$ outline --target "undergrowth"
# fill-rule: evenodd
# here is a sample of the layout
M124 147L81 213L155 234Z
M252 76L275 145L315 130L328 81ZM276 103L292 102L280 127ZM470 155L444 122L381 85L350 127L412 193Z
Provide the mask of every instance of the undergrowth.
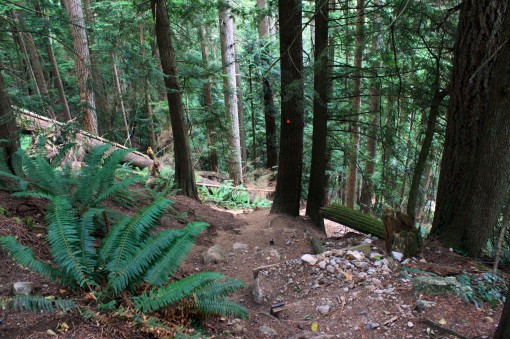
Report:
M232 183L228 182L229 183L223 184L219 187L213 187L199 186L199 192L201 200L205 202L210 202L222 207L229 209L239 209L248 208L255 209L260 208L265 209L270 208L271 202L267 199L254 196L245 191L242 185L234 187Z

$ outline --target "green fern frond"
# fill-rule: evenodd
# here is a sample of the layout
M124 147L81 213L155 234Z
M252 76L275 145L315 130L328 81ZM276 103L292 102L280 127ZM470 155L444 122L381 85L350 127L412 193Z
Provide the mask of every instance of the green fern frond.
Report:
M51 160L51 165L52 167L56 167L60 166L68 153L72 148L76 146L76 143L66 143L59 148L58 151L57 155Z
M85 166L79 174L79 178L73 200L83 203L85 205L90 205L90 203L94 198L94 191L96 190L97 180L97 174L102 164L105 153L112 147L108 144L104 144L99 146L92 148L89 153L85 158Z
M0 236L0 244L4 249L8 251L9 256L13 258L19 264L28 268L34 272L48 278L53 281L62 275L54 267L39 260L34 256L32 249L22 245L18 242L14 236Z
M24 311L29 311L38 312L40 311L53 312L56 310L66 312L75 308L77 306L73 300L57 299L47 298L40 296L22 296L14 296L8 297L0 296L0 306L3 310L12 309L19 312Z
M135 177L128 177L119 181L115 181L112 185L101 191L100 192L93 203L96 206L101 202L108 198L117 194L120 192L125 190L131 186L139 181L139 178Z
M187 225L186 228L182 229L182 234L174 239L163 252L163 253L151 266L144 276L144 281L151 285L161 285L167 282L170 274L171 276L180 266L185 259L195 242L196 237L209 226L204 222L194 222Z
M133 256L129 256L118 265L117 270L113 271L115 268L115 260L108 267L112 272L109 277L108 286L114 290L116 295L132 282L136 283L138 278L143 275L156 259L163 254L163 251L175 238L180 236L183 232L180 230L169 229L161 232L156 236L150 238L141 244Z
M73 277L80 287L87 286L90 291L93 283L89 281L91 273L81 262L79 258L81 246L80 245L80 236L77 225L78 221L75 216L75 212L66 196L57 196L52 199L51 203L48 207L46 217L49 222L47 238L50 246L50 250L56 263L63 268L65 272Z
M185 298L190 297L195 289L211 281L221 279L225 276L216 272L201 272L171 283L171 284L144 293L138 297L133 298L136 307L144 312L148 312L155 311L161 308L175 303Z
M246 287L245 283L239 280L235 279L227 279L221 280L213 281L197 289L196 294L202 296L213 298L224 298L228 296L237 291Z
M194 306L196 310L200 313L204 315L229 316L238 318L247 319L249 315L248 310L244 307L235 302L229 300L223 299L219 299L211 298L206 296L202 296L199 298L194 298Z
M48 193L47 193L40 191L35 191L31 190L33 191L26 191L16 192L12 194L12 195L16 197L29 198L40 198L45 199L51 201L51 198L52 200L54 196Z
M121 229L116 232L117 236L116 238L110 240L115 244L115 249L112 257L116 261L110 264L111 272L118 272L121 263L125 261L134 254L138 246L143 239L148 236L148 231L155 226L160 219L163 213L170 204L171 203L167 198L162 198L148 206L131 219L130 222Z
M108 187L114 183L116 171L119 167L120 162L124 159L126 155L133 151L132 149L120 149L116 150L107 156L97 174L97 187L100 192L105 191Z
M79 240L80 250L77 254L78 260L85 269L85 271L89 274L94 271L94 268L97 262L97 256L95 246L95 237L92 235L96 227L94 220L94 218L103 213L104 209L91 208L84 213L81 217L78 223L78 231L80 239Z
M120 238L121 233L124 229L130 222L131 218L125 216L117 222L102 241L99 250L99 260L101 265L105 265L110 262L116 248L121 237Z
M7 189L20 190L25 190L28 186L28 182L21 177L17 175L13 174L7 168L6 170L0 169L0 183L2 183L2 184L1 188ZM2 182L6 182L6 184L5 184ZM1 158L1 153L0 156Z

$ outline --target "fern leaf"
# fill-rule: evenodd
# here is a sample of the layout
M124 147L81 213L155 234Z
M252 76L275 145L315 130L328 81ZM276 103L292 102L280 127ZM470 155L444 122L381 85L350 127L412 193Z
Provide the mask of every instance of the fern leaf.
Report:
M80 252L77 253L78 260L84 268L89 275L93 271L97 261L97 256L96 251L94 245L95 239L92 234L94 231L96 226L94 222L94 218L99 215L105 210L99 209L91 208L84 213L81 217L78 223L78 227Z
M109 277L108 286L112 288L116 294L123 290L131 282L136 283L137 278L143 275L156 259L163 254L163 250L173 241L184 233L182 230L177 230L171 229L159 233L158 235L149 239L139 246L134 255L121 262L117 271L112 271ZM108 269L113 269L112 264Z
M80 243L80 236L78 232L77 223L73 208L67 198L63 196L58 196L53 198L51 203L48 207L46 217L49 222L47 239L50 245L50 250L56 263L62 267L66 273L73 277L80 287L87 285L90 291L92 283L89 280L90 273L82 264L78 258L81 252Z
M144 293L138 297L133 298L136 307L144 312L148 312L155 311L161 308L175 303L185 298L190 297L195 289L211 281L221 279L225 276L216 272L202 272L187 277L160 288L149 291Z
M55 269L55 268L37 259L34 255L32 249L22 245L16 240L14 236L0 236L0 243L4 249L8 251L10 257L11 257L19 264L28 268L34 272L48 278L53 281L62 275Z
M124 159L127 154L133 151L132 149L120 149L113 152L107 156L103 164L97 173L97 187L100 192L105 191L108 187L114 183L115 175L116 171L119 167L120 162Z
M182 235L175 238L166 248L158 259L147 271L143 280L151 285L161 285L167 282L169 275L172 275L180 266L185 259L195 242L196 237L205 229L209 226L204 222L194 222L189 224L183 229Z
M108 233L106 237L102 240L101 245L99 249L99 259L101 264L104 265L110 261L113 256L115 250L118 246L121 236L120 238L121 233L131 220L132 219L128 217L124 217L114 225L112 229Z
M130 222L121 229L118 230L117 239L112 239L116 246L116 247L112 256L114 262L110 264L111 270L113 272L118 272L121 262L125 261L134 254L140 242L148 235L148 231L156 225L166 208L170 205L170 201L166 198L162 198L148 206L130 220Z
M99 203L112 196L126 189L130 186L134 184L139 181L139 178L133 177L129 177L122 180L114 182L111 186L105 189L98 195L93 203L96 207Z
M211 282L197 289L197 295L202 295L208 297L219 299L220 298L224 298L241 289L247 285L245 283L239 280L235 279L227 279L225 280L219 280Z
M26 191L16 192L12 194L12 195L16 197L33 198L40 198L45 199L51 201L54 197L53 195L40 191L35 191L31 190L33 191Z
M235 302L229 300L223 299L218 299L212 298L205 296L199 298L195 298L195 307L201 314L206 315L226 316L239 318L246 319L248 318L248 312L246 308L242 306Z
M101 167L105 153L112 147L108 143L92 148L85 159L85 166L79 175L79 179L76 191L73 197L74 201L78 201L88 206L93 199L97 183L96 177L97 173Z
M66 143L59 148L58 151L57 155L52 159L51 164L52 167L57 167L61 165L67 154L72 148L76 146L76 143Z
M18 312L25 311L41 311L54 312L55 309L61 311L66 312L75 308L77 306L73 300L57 299L49 299L44 297L38 296L16 296L8 297L0 296L0 304L1 308L5 310L11 308Z

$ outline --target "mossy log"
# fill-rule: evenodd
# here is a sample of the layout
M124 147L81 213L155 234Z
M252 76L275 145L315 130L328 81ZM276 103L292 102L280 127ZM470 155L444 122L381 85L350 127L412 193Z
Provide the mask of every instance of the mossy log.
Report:
M323 217L351 228L363 233L372 235L385 240L385 231L383 222L370 215L361 213L360 211L353 210L344 206L336 204L334 204L321 208L320 212Z

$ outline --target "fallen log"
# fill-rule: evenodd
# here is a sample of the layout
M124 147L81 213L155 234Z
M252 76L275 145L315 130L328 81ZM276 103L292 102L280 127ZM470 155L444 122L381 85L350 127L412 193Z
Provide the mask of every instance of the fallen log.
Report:
M370 234L381 239L385 239L385 229L382 222L374 217L346 207L338 204L334 204L321 208L320 213L324 218L341 224L366 234Z
M64 124L55 120L45 117L23 109L13 106L13 110L17 113L17 124L23 128L26 131L32 132L40 129L45 130L54 125L63 126ZM104 138L94 135L83 130L79 130L76 135L76 141L87 148L93 148L91 147L102 145L106 143L112 145L113 149L128 149L127 147ZM130 163L134 166L142 169L150 166L153 162L149 157L142 153L137 151L129 152L125 157L124 161Z

